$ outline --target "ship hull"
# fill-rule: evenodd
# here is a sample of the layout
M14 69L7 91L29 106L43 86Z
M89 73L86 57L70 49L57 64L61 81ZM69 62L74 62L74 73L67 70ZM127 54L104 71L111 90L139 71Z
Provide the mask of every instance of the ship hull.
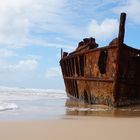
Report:
M140 104L140 50L130 47L123 43L124 37L124 26L126 14L122 13L120 20L120 26L118 38L115 39L110 42L109 45L101 48L97 48L98 44L96 44L95 39L91 38L87 39L87 38L80 42L79 45L75 51L69 54L64 52L61 56L60 64L67 93L68 96L76 98L79 100L89 104L101 104L116 107L135 104Z

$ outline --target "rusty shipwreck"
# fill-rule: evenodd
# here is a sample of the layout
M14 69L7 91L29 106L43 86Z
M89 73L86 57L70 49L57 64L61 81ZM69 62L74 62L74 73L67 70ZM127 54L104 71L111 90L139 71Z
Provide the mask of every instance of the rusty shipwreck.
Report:
M96 43L94 38L86 38L82 40L84 41L79 42L78 46L75 51L69 53L61 51L61 57L60 64L63 76L67 94L68 96L90 104L101 104L116 107L127 105L136 104L140 104L140 50L136 49L124 44L125 24L126 17L126 13L121 13L118 37L110 42L108 46L98 48L98 44Z

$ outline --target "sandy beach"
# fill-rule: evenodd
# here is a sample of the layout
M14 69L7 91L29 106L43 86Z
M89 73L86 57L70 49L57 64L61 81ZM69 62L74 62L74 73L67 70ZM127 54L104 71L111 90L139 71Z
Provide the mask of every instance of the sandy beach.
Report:
M0 124L0 139L3 140L73 140L92 140L90 139L99 140L139 140L140 138L140 132L139 134L140 126L140 119L139 117L135 118L122 118L102 117L67 117L63 119L47 120L38 120L30 121L32 120L20 121L1 121Z
M134 106L115 109L106 106L90 105L84 104L67 99L65 92L57 91L53 91L26 89L17 89L1 88L0 91L0 127L0 140L140 140L140 106Z

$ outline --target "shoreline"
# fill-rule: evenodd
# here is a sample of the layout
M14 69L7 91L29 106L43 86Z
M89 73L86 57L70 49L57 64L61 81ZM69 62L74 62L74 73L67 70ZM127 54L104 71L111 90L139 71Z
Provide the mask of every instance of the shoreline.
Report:
M0 121L0 138L3 140L33 140L70 140L74 139L85 140L89 139L102 140L102 139L107 140L130 140L134 139L135 140L139 140L140 136L139 129L140 131L140 117L134 118L123 118L103 117L85 117L87 116L81 117L78 116L74 117L70 116L59 119L38 120L22 120L4 121Z

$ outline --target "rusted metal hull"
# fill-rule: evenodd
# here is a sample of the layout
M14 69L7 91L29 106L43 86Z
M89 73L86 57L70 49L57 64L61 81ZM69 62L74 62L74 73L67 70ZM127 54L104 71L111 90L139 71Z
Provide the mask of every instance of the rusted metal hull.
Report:
M123 43L122 39L124 35L120 33L119 37L111 42L107 47L97 48L97 43L96 45L95 40L89 39L90 43L88 45L88 39L83 40L87 42L81 43L83 47L78 47L75 52L69 53L71 54L64 53L60 61L60 63L65 84L67 95L90 104L102 104L116 107L121 106L132 104L140 104L140 50L132 48L124 44ZM94 42L90 41L93 40Z

